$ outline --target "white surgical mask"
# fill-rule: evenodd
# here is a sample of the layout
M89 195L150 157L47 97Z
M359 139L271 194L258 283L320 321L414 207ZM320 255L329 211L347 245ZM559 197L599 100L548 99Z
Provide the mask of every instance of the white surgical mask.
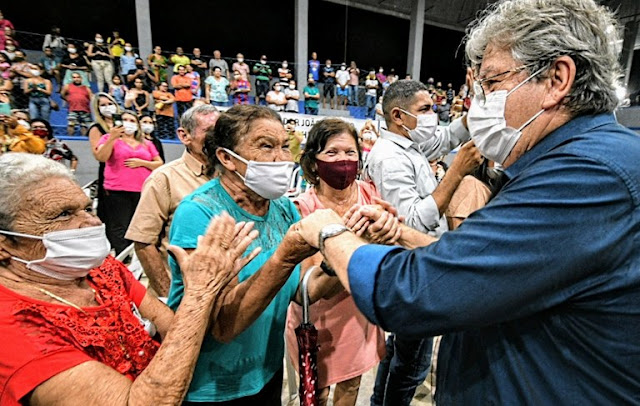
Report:
M364 131L363 134L363 138L364 140L373 141L377 139L377 138L376 134L372 131Z
M25 120L17 120L18 124L24 127L28 130L30 129L30 123Z
M283 68L287 68L288 67L288 63L283 63L282 66Z
M280 86L276 86L275 85L274 90L278 92L281 91L281 87Z
M417 143L420 147L434 136L436 132L438 123L436 114L431 113L427 114L413 115L405 110L401 110L405 113L416 118L417 122L416 128L412 130L403 125L403 129L407 130L412 140Z
M244 177L236 171L235 172L244 182L245 185L262 197L269 200L273 200L283 196L288 190L290 185L290 181L294 167L294 163L289 161L273 162L268 162L248 161L230 150L224 148L224 150L234 157L243 162L248 166Z
M123 122L123 125L124 131L127 135L131 135L135 133L138 129L138 127L137 123L129 122Z
M77 50L74 48L68 48L68 52L71 53L76 53Z
M109 253L111 248L105 232L105 224L98 226L75 229L56 231L44 234L43 237L5 231L0 231L1 234L42 240L46 250L45 257L38 260L26 261L16 257L11 258L26 265L28 269L56 279L65 280L71 280L87 276L90 270L102 264Z
M295 85L291 84L289 86L290 89L295 89Z
M237 58L237 60L240 64L241 63L244 61L244 58Z
M116 106L111 104L112 105L107 105L99 106L99 110L101 114L105 117L112 117L114 113L115 115L117 112L117 108Z
M125 49L124 47L125 51L129 52L132 51L132 47L125 47Z
M30 70L30 72L33 76L37 77L40 76L40 71L35 69L31 69L33 70Z
M142 124L141 125L141 129L143 133L147 134L151 134L154 130L154 124L148 123L144 123Z
M467 116L467 122L470 134L476 146L485 158L503 164L522 135L521 131L543 113L545 109L542 109L517 129L507 126L505 115L506 100L508 96L542 71L538 70L510 91L500 90L492 92L485 96L485 102L483 106L476 93Z
M95 38L95 42L99 44L103 43L105 41L101 38Z

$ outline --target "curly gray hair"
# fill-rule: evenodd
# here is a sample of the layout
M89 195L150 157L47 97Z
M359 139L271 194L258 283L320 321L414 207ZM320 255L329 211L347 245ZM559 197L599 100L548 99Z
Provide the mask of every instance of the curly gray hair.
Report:
M488 45L510 50L514 59L525 65L530 65L528 71L534 72L540 69L548 69L557 57L566 55L572 58L576 66L575 80L565 105L574 116L610 112L616 109L619 102L615 92L621 73L618 57L617 42L619 38L619 32L614 15L608 8L599 5L593 0L503 0L490 6L468 27L465 39L465 50L468 61L472 67L478 67L481 63Z
M12 231L12 227L15 217L19 210L25 190L35 184L45 181L49 178L54 177L63 177L75 181L73 174L63 165L54 161L39 155L23 153L5 153L0 156L0 229Z

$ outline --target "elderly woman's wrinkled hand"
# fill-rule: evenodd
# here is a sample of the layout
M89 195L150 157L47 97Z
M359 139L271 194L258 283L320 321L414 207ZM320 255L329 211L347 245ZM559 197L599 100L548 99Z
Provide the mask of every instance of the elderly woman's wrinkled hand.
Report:
M241 268L259 253L261 249L257 248L245 258L240 257L258 235L258 231L252 230L253 224L236 223L225 211L219 216L212 219L206 233L199 239L197 248L189 254L182 248L170 245L169 250L173 255L181 269L186 290L193 289L219 290L223 288L236 277Z

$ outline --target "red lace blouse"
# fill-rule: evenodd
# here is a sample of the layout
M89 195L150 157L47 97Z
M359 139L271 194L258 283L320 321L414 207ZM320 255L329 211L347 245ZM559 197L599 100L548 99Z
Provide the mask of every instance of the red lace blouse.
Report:
M133 380L144 370L158 349L159 343L153 340L145 330L140 319L133 313L133 304L139 307L147 290L132 275L124 265L112 257L108 257L100 267L91 271L87 279L95 291L99 306L83 308L85 313L66 305L41 301L23 296L0 285L0 406L20 404L20 400L43 382L61 372L87 361L95 360L105 364Z

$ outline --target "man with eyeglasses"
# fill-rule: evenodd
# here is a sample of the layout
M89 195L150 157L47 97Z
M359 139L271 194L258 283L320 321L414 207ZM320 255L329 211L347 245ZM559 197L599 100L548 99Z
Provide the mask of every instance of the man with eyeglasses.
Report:
M620 73L617 48L619 34L612 11L592 0L514 0L495 3L473 23L466 38L466 56L476 75L475 94L467 119L471 137L484 156L504 166L504 186L486 206L469 216L459 228L427 246L411 250L367 244L344 226L341 218L328 211L318 210L298 223L298 230L311 246L319 246L324 257L366 317L383 329L416 338L443 334L438 361L436 402L439 406L484 404L505 405L611 405L640 403L640 165L640 137L617 123L613 113L619 103L614 87ZM373 222L381 216L379 208L360 208Z

